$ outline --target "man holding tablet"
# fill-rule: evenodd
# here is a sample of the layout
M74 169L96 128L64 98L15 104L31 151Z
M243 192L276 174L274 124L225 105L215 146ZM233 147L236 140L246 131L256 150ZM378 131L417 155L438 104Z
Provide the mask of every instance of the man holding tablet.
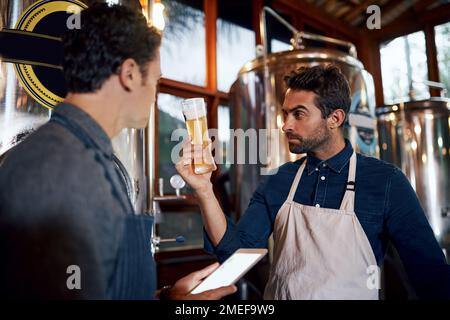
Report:
M237 225L225 217L213 192L209 174L195 175L190 166L193 157L203 156L189 151L189 143L185 144L182 160L177 165L177 170L194 189L200 205L207 237L205 247L208 251L214 252L222 262L240 248L265 248L269 237L273 232L274 242L273 263L264 295L266 299L378 299L379 267L382 263L389 241L395 246L402 260L410 280L419 298L450 298L450 268L436 240L415 193L406 177L398 168L382 161L355 153L350 143L343 135L343 127L351 102L349 85L340 70L333 66L315 66L310 68L301 68L286 78L287 89L283 106L284 120L283 131L287 136L291 152L298 154L307 153L302 159L282 165L275 174L267 177L254 193L248 208Z

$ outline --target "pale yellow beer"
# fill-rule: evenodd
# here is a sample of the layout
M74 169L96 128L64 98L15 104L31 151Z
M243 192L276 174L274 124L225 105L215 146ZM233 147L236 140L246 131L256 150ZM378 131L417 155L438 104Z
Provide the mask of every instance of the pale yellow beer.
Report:
M185 118L188 133L191 138L191 145L201 145L205 148L210 142L208 131L206 115L206 108L205 103L203 98L193 98L191 99L187 99L182 102L182 106L183 114ZM210 163L205 163L204 159L195 163L193 162L193 170L195 174L203 174L215 170L214 164Z

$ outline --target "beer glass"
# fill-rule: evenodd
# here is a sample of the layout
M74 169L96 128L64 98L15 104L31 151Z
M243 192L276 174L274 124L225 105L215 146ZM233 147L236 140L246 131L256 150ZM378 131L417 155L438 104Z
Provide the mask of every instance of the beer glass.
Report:
M204 98L192 98L190 99L186 99L182 101L182 109L186 124L189 136L191 137L192 148L195 145L202 145L203 148L207 147L210 142L208 131L206 115L206 108ZM194 161L193 166L193 170L195 174L202 174L213 171L216 169L214 163L206 163L202 156L201 161ZM211 156L209 161L213 161Z

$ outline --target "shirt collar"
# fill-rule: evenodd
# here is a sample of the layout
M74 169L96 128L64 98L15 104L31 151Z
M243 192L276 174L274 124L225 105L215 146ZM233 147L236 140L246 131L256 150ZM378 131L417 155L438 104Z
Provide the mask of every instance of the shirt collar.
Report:
M345 146L340 152L329 159L325 160L321 160L307 153L307 159L306 168L309 176L313 172L318 168L323 166L327 166L335 172L340 173L347 164L349 160L353 153L353 149L351 144L349 140L345 138Z
M89 115L85 112L79 108L73 105L66 103L60 103L55 107L54 112L64 117L68 121L74 123L84 131L94 142L103 153L108 157L112 157L113 151L111 140L106 133L96 121Z

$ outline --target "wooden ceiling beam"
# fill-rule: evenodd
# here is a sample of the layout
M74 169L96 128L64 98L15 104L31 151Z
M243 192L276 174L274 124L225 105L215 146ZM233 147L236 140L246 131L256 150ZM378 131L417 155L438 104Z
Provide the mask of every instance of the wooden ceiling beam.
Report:
M420 16L412 7L404 13L396 20L378 30L372 30L368 33L372 38L377 39L381 42L396 38L396 37L422 30L423 30L425 25L438 25L450 21L450 17L448 13L450 10L450 3L446 3L427 11L422 12Z
M289 0L277 0L273 3L279 3L296 11L298 15L303 15L325 26L332 28L338 32L343 34L354 42L358 41L359 37L360 30L336 18L315 5L309 3L304 0L299 0L295 1Z
M366 10L369 5L376 4L376 1L372 0L363 0L359 5L354 8L347 14L342 18L347 22L350 22L357 17L362 13L366 11Z
M351 10L352 10L352 6L344 5L336 10L335 15L336 17L340 19Z
M421 29L419 28L423 27L418 24L417 18L413 9L410 9L405 12L398 18L394 20L390 23L377 30L371 30L369 33L371 37L380 41L381 42L392 39L396 38L396 37L410 33Z
M342 1L352 6L356 6L359 5L359 1L357 0L344 0Z
M424 24L426 23L433 24L435 25L444 23L450 21L450 3L446 3L424 12L420 15L420 19Z
M432 4L436 2L436 0L419 0L414 3L414 8L416 11L416 12L420 14L422 11L427 10L427 8L431 6Z
M381 19L382 29L385 25L386 26L400 17L413 6L413 3L409 1L401 0L392 0L388 2L387 3L387 4L381 8Z

